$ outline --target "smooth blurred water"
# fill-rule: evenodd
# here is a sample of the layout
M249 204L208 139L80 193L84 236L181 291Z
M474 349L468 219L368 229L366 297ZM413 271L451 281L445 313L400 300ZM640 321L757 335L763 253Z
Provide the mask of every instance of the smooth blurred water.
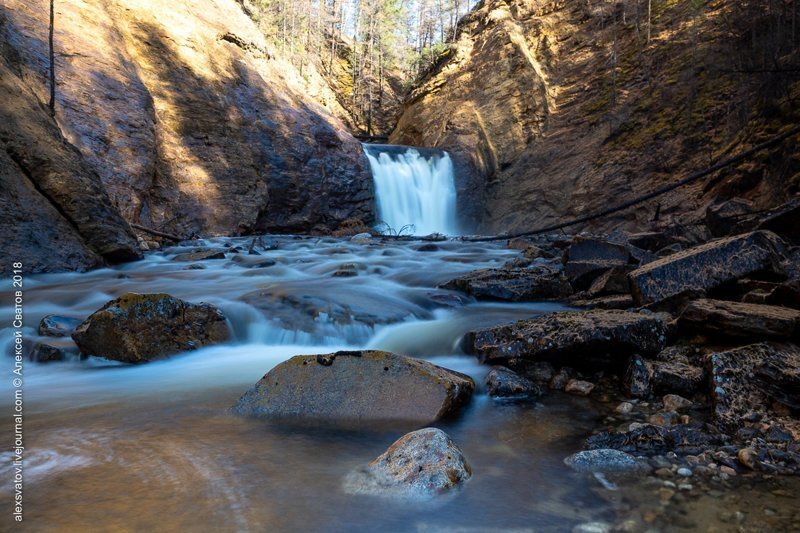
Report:
M385 224L395 232L400 232L402 228L408 228L403 234L427 235L437 233L448 235L457 235L455 178L452 161L446 151L426 150L424 154L410 147L400 151L403 147L375 145L364 145L364 150L369 160L374 181L379 221Z

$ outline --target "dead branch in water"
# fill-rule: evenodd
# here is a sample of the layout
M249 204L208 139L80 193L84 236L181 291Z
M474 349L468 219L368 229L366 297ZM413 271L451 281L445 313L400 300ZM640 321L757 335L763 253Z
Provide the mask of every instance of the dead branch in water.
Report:
M176 242L181 242L187 239L166 233L148 228L134 223L130 223L130 226L135 229L160 237L172 240Z

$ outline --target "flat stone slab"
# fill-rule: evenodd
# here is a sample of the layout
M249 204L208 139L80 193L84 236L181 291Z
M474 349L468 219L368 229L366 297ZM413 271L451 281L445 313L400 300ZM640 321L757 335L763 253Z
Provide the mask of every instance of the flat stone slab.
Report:
M776 306L706 299L700 299L689 303L680 317L679 322L681 326L690 329L737 337L753 337L759 340L766 337L777 338L789 338L797 335L800 327L800 311L789 308Z
M239 415L287 419L341 422L390 421L429 422L437 420L455 412L470 399L475 383L469 376L440 367L426 361L381 351L348 351L322 355L295 356L275 367L241 397L232 410Z
M668 317L661 314L596 309L587 311L553 313L511 324L468 333L467 344L482 363L501 364L509 359L550 360L562 362L564 358L571 357L588 358L592 356L606 354L612 358L624 361L632 353L650 354L658 352L665 347L668 330Z
M510 301L526 301L546 299L563 298L572 294L572 287L559 269L543 266L536 266L531 268L515 269L483 269L472 272L441 285L441 288L465 292L479 299L486 299Z
M780 274L783 270L781 264L782 258L783 242L773 233L766 230L749 233L712 241L705 244L682 251L644 265L629 274L632 294L637 305L645 305L663 301L687 293L708 291L728 282L734 281L745 276L764 271Z

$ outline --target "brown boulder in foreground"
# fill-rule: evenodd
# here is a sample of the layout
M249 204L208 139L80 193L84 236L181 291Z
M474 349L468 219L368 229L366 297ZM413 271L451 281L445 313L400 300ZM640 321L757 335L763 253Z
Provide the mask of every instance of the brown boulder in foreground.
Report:
M232 410L239 415L336 422L391 421L428 422L440 419L454 412L469 400L474 389L474 382L469 376L440 367L426 361L381 351L342 351L331 354L296 356L276 366L240 398Z
M458 447L443 430L433 428L426 428L406 434L396 441L382 454L363 469L350 473L345 482L345 491L355 494L366 494L416 499L428 499L453 489L468 480L472 474L472 469Z
M195 304L178 299L166 294L143 294L129 293L107 303L78 326L72 334L73 339L83 353L129 363L140 363L162 358L181 352L228 340L231 335L225 317L219 309L208 303Z
M688 293L697 293L709 290L751 274L762 272L779 273L783 270L781 266L783 243L774 233L767 231L754 232L712 241L647 264L630 273L629 278L632 294L637 305L645 305L659 302Z

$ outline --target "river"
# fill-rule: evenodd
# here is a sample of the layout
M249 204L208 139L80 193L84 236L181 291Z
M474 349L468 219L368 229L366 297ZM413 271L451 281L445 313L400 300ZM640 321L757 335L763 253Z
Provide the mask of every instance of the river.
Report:
M85 318L109 300L127 292L165 292L190 301L215 303L228 315L234 340L145 365L129 366L92 358L45 364L25 363L25 524L33 531L568 531L581 524L631 521L646 530L648 515L657 531L668 517L676 517L672 528L723 531L760 523L761 504L791 521L794 499L776 496L788 480L754 486L747 480L733 481L719 490L687 490L665 505L659 498L654 477L610 491L591 478L570 471L563 463L599 425L615 405L555 392L532 402L503 402L487 398L481 384L488 369L461 351L460 338L467 331L564 308L557 303L480 303L458 293L437 289L437 285L469 270L501 265L519 254L498 244L372 240L360 243L334 238L267 236L259 255L248 255L249 238L211 239L148 254L144 261L82 273L46 274L25 277L25 335L35 341L38 322L46 313ZM287 428L267 421L237 418L228 411L242 393L275 365L291 356L368 347L425 358L439 365L471 375L480 386L470 405L456 418L439 424L463 450L475 474L460 491L424 505L345 494L341 483L349 471L372 460L412 426L349 430ZM227 258L190 263L172 260L175 255L200 246L221 249ZM11 413L11 378L0 383L0 408ZM6 481L0 495L0 513L10 517L12 493ZM0 478L11 480L11 454L2 452ZM10 329L1 332L6 353L11 349ZM14 310L7 306L0 309L5 325ZM731 512L757 506L742 519ZM0 293L1 302L12 302L8 291Z

